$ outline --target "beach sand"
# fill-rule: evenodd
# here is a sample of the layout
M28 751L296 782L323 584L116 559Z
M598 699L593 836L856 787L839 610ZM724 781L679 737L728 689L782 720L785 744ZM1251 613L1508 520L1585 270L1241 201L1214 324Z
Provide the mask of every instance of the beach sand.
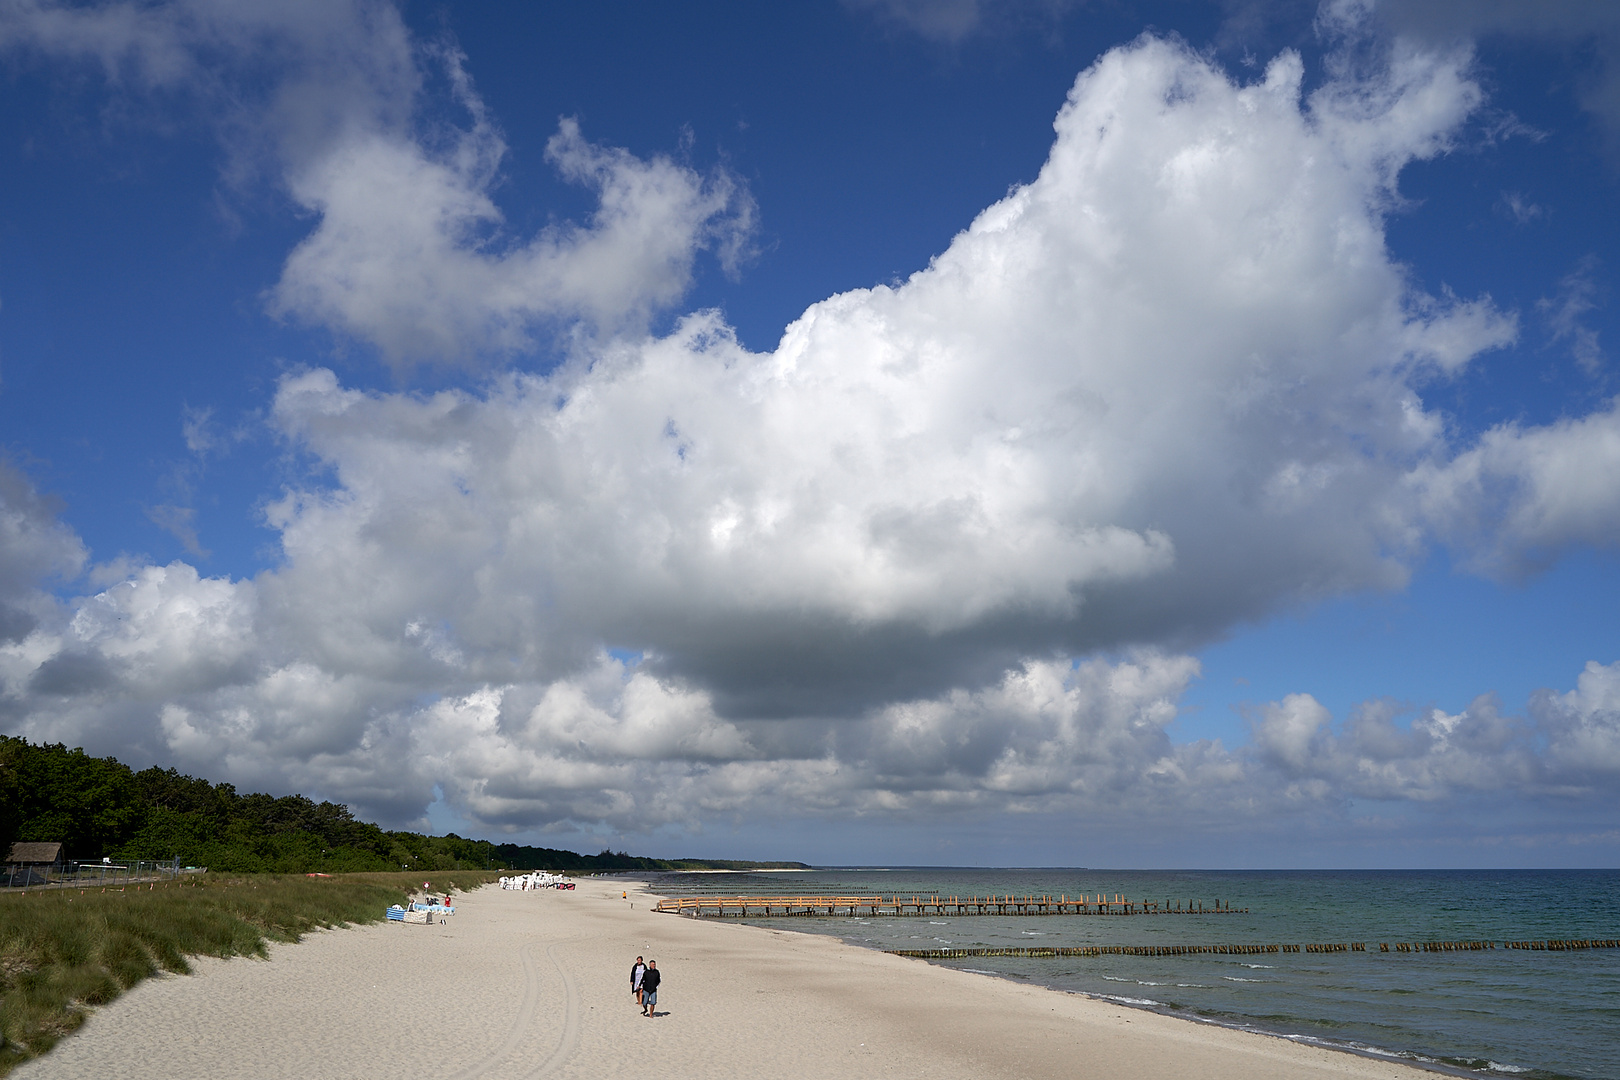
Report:
M849 946L830 937L653 913L653 898L621 879L581 879L577 891L504 892L490 887L460 897L447 925L378 925L317 933L294 945L272 945L270 959L196 960L194 975L153 978L98 1012L47 1056L16 1069L17 1078L196 1078L200 1080L412 1077L451 1080L558 1077L862 1078L894 1076L941 1078L1100 1077L1106 1080L1388 1078L1434 1076L1409 1067L1196 1023ZM637 954L656 960L665 974L656 1018L643 1017L629 993L629 969Z

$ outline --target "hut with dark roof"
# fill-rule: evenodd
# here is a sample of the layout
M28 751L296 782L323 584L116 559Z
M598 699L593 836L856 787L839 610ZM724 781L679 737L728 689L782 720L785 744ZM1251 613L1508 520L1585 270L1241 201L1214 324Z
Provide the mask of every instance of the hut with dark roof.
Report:
M19 842L12 845L7 860L5 883L11 886L22 886L46 884L48 872L60 864L62 843L28 842Z

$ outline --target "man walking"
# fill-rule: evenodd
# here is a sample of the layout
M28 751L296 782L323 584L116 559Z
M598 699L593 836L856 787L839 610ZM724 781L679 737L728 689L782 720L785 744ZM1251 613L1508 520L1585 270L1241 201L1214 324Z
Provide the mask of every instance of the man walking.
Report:
M654 961L649 961L641 982L644 1015L651 1017L656 1015L657 991L662 977Z
M633 999L640 1005L644 974L647 969L642 957L638 956L634 964L630 975Z

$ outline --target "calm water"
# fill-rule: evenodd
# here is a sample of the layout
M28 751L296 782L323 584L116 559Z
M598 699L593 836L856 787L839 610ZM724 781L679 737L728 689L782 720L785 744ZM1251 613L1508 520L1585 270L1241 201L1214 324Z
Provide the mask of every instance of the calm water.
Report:
M1225 902L1250 912L1232 915L749 919L754 923L835 935L855 944L881 949L1130 944L1258 944L1371 943L1368 953L1158 957L1036 958L982 957L943 963L1161 1011L1367 1052L1388 1054L1433 1066L1529 1080L1620 1080L1620 950L1387 954L1377 952L1378 942L1620 938L1620 871L1124 871L895 868L778 873L653 875L651 888L664 895L767 894L1122 894L1132 900Z

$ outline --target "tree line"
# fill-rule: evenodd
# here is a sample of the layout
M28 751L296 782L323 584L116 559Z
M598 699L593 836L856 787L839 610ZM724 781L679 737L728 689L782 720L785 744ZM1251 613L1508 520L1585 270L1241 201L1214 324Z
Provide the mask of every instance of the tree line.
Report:
M229 783L217 783L155 766L138 772L113 757L98 758L60 744L33 744L22 738L0 735L0 853L19 841L61 842L65 858L83 861L179 858L182 866L204 866L218 871L283 873L482 869L581 871L805 867L802 863L751 863L723 860L660 860L605 850L594 856L570 851L383 829L375 824L356 820L347 806L297 795L241 794Z

